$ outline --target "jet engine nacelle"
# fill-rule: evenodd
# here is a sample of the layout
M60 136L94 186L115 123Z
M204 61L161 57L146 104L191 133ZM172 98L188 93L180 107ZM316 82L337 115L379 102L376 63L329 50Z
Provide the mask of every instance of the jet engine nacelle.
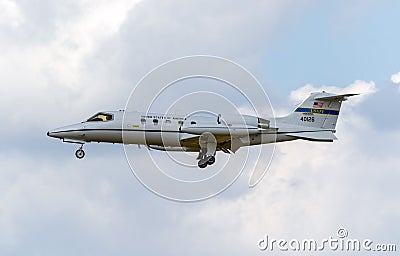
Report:
M209 132L215 135L240 136L246 136L259 133L260 130L269 128L269 121L254 116L242 115L231 115L223 116L219 115L216 117L212 115L207 115L207 116L195 114L187 117L184 122L180 130L183 132L198 135L200 135L206 132Z
M212 134L217 135L221 135L240 136L244 136L248 135L257 134L260 130L256 127L243 127L229 126L214 126L212 127L205 125L204 126L200 125L201 126L193 127L182 127L181 130L183 132L198 135L200 135L206 132L212 133Z

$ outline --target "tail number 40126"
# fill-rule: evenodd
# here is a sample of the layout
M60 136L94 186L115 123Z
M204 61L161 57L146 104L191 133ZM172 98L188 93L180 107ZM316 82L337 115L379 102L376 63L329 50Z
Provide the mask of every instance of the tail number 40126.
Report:
M306 122L315 122L315 120L313 116L304 116L300 118L301 121Z

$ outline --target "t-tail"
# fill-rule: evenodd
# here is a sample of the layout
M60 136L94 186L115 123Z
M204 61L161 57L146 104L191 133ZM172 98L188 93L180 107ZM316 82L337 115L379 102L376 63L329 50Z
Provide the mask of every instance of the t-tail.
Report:
M281 124L286 124L286 135L287 135L303 139L319 141L332 141L337 138L333 135L340 112L341 105L343 101L347 100L348 97L357 95L359 94L344 94L338 95L324 92L311 93L311 95L302 102L292 113L285 117L279 118Z

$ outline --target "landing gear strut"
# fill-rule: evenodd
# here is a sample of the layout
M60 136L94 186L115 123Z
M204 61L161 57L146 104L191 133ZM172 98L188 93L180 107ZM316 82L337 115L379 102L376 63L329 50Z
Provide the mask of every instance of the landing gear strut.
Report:
M215 163L215 157L217 142L215 137L212 133L208 132L203 132L199 138L199 142L200 150L199 154L197 158L199 160L198 165L199 168L204 168L208 166L206 165L211 165Z
M77 151L76 149L75 156L79 159L80 159L84 158L85 154L84 150L83 149L83 144Z
M80 159L84 158L85 154L84 149L83 151L83 147L85 143L85 142L78 141L68 140L63 139L63 142L75 144L80 144L81 146L76 150L75 155L78 159Z

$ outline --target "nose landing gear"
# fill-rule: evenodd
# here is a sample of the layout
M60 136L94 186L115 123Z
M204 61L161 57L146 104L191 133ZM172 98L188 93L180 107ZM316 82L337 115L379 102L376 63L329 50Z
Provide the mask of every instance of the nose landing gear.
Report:
M76 149L75 156L79 159L80 159L84 158L85 154L84 150L83 149L83 144L77 151Z
M85 151L83 149L84 143L82 143L74 142L81 145L76 151L75 154L76 158L80 159L84 158L85 154Z
M80 146L75 152L75 154L76 158L80 159L84 158L85 154L84 149L83 151L83 147L85 143L86 142L81 141L69 140L63 139L63 142L75 144L80 144Z

